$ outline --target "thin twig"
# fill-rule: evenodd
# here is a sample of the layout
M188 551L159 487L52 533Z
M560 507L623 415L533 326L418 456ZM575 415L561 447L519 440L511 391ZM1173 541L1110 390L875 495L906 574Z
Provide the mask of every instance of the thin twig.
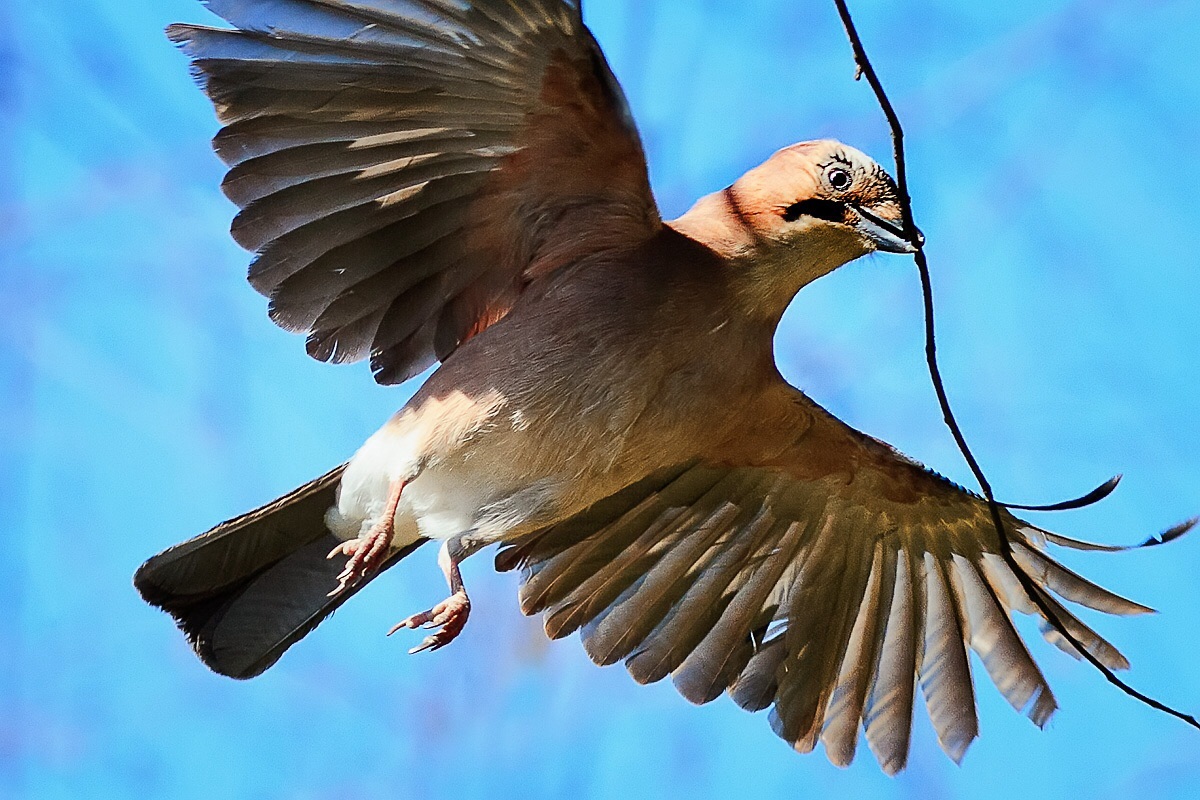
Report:
M1175 709L1133 688L1119 678L1072 634L1061 621L1034 581L1015 559L999 505L996 501L991 487L968 445L951 409L937 364L932 293L928 264L923 248L923 240L914 224L907 184L901 123L884 90L868 58L844 0L834 0L851 45L856 66L856 77L864 76L872 89L888 122L891 132L902 216L902 224L908 239L918 247L914 257L921 279L924 307L927 364L944 420L979 485L986 500L992 520L999 537L1001 556L1016 576L1026 594L1042 615L1067 642L1111 683L1148 706L1178 718L1200 730L1200 722L1195 717Z

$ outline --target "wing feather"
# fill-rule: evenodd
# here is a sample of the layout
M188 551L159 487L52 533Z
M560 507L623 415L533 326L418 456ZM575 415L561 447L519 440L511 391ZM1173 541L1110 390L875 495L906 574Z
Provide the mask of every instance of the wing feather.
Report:
M862 602L870 563L853 550L854 534L866 521L868 514L862 508L841 508L831 510L789 593L786 619L789 656L782 664L775 707L776 731L799 752L809 752L816 746L824 716L824 710L851 637L854 612Z
M857 612L846 651L828 702L821 738L830 761L839 766L848 766L855 756L858 734L877 657L878 640L882 621L879 614L884 563L882 542L877 542L871 565L867 586Z
M970 646L980 657L993 682L1016 711L1025 711L1033 722L1041 728L1057 707L1054 697L1041 672L1018 635L994 590L979 573L977 567L956 553L952 565L952 583L964 611Z
M626 600L613 603L603 614L593 618L583 636L584 648L597 664L606 665L626 658L662 620L689 588L688 576L694 577L696 568L703 568L703 561L698 562L714 540L726 531L739 514L739 508L731 503L724 503L686 531L678 546L669 548L644 575L637 588Z
M709 519L717 523L726 512L724 497L741 493L750 476L732 472L712 484L686 508L669 504L659 519L670 519L664 525L653 527L632 546L626 549L564 597L561 605L550 610L547 616L547 626L553 626L556 636L566 635L582 623L592 623L584 642L593 656L593 648L604 648L603 632L612 630L612 623L600 628L602 619L620 608L617 596L629 588L633 581L655 574L647 593L640 598L640 602L653 601L661 585L671 585L674 577L670 570L689 567L690 562L675 554L677 550L690 555L702 550L705 543L720 532L720 527L704 526ZM669 555L672 559L660 570L662 559ZM659 502L669 502L666 494ZM634 599L632 591L625 600ZM626 618L626 611L618 615Z
M623 659L635 680L652 683L670 674L678 691L692 703L707 703L726 691L739 706L752 711L768 708L773 729L798 751L812 750L819 738L832 762L847 766L855 756L859 729L885 772L895 773L907 765L917 678L939 743L958 762L979 732L968 647L978 653L985 671L1011 705L1042 726L1058 707L1053 694L1009 615L1034 614L1051 644L1078 656L1040 613L998 551L999 543L984 501L842 425L797 393L811 419L794 425L802 433L789 453L742 465L704 461L664 469L564 521L519 541L497 555L498 568L523 567L522 608L526 613L546 612L546 632L556 638L579 629L588 654L601 665ZM1119 651L1056 601L1054 594L1114 614L1140 613L1146 608L1103 589L1057 563L1042 549L1050 539L1016 518L1006 517L1018 564L1025 568L1058 621L1104 663L1117 670L1129 666Z
M1045 639L1072 657L1079 659L1080 655L1061 633L1042 618L1026 592L1010 569L997 554L984 553L982 563L987 579L1006 608L1028 614L1039 614L1039 626ZM1057 620L1098 659L1111 669L1118 670L1128 669L1130 663L1114 646L1081 621L1053 597L1051 593L1039 588L1039 596L1052 610Z
M943 750L956 762L960 762L968 747L978 734L974 691L964 641L966 637L960 610L952 599L946 564L932 553L925 553L926 609L925 640L920 676L920 682L930 717Z
M734 596L733 583L749 556L775 524L774 516L764 508L741 531L733 531L734 541L728 541L723 537L710 545L708 559L696 580L670 610L663 621L630 656L626 663L631 675L640 683L651 683L662 679L676 670L714 624Z
M589 254L636 245L660 229L640 142L619 87L574 3L564 0L446 2L442 0L210 0L207 5L234 30L175 24L167 32L192 60L194 73L224 126L213 141L218 154L231 168L222 188L241 209L231 228L235 241L257 254L249 275L253 287L269 297L271 318L286 329L309 334L307 350L314 358L339 362L370 358L377 382L401 381L454 352L458 345L504 316L524 289ZM587 235L574 223L587 219Z
M721 472L698 470L680 476L623 512L612 522L578 542L576 546L562 548L545 560L538 558L530 568L521 591L521 606L524 613L533 614L559 602L586 580L601 582L608 577L592 578L611 565L615 557L625 551L629 543L646 533L652 525L661 526L672 522L700 497L704 496L721 477ZM568 522L539 537L537 553L553 546L559 537L569 542L580 532L587 529ZM662 519L667 512L672 516L668 521Z
M778 692L778 677L783 661L789 654L784 637L780 635L773 638L765 640L750 648L745 664L729 687L730 696L741 708L751 711L759 711L768 707L773 703ZM719 687L716 693L720 693Z
M1111 614L1124 615L1151 613L1153 609L1120 596L1087 580L1065 567L1052 561L1043 553L1015 539L1013 543L1014 558L1034 578L1064 598L1096 610Z
M940 745L957 762L979 733L969 648L977 653L988 676L1011 705L1042 727L1058 707L1053 693L1013 623L1012 613L1033 614L1048 641L1075 657L1079 655L1033 603L999 550L1000 543L985 502L878 442L848 428L796 390L789 390L787 413L752 413L746 436L771 443L762 458L721 454L662 469L566 520L514 542L496 557L499 569L523 568L522 611L545 612L547 633L556 638L579 629L589 655L602 665L623 659L638 682L654 682L670 674L678 691L692 703L707 703L727 691L738 705L753 712L771 707L771 727L798 751L809 751L821 740L831 761L846 766L855 756L859 729L885 772L895 773L907 765L917 678ZM1046 543L1079 544L1004 515L1015 558L1061 626L1111 669L1124 669L1129 663L1116 648L1066 609L1055 596L1112 614L1143 613L1150 609L1095 585L1051 558ZM759 419L791 427L764 436L753 428Z
M910 741L914 690L915 666L923 658L922 611L924 594L921 590L923 563L916 561L904 550L896 553L894 579L891 583L892 593L874 682L868 696L864 713L864 729L868 745L887 774L894 774L906 767Z
M791 560L796 558L814 524L794 522L785 526L777 524L773 529L783 529L781 538L766 537L763 545L750 560L745 578L715 624L673 674L673 682L682 695L691 702L701 704L715 699L729 686L753 654L755 633L763 624L764 604Z

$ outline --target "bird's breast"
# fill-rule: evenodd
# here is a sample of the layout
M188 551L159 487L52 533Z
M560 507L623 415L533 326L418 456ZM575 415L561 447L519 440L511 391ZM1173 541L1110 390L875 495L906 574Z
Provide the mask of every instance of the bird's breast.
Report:
M614 300L593 306L517 309L507 319L465 343L414 396L407 406L364 445L348 466L329 525L341 536L357 536L382 514L391 482L407 480L397 516L398 544L423 536L442 539L470 531L489 540L512 538L563 519L655 471L692 460L708 440L722 438L745 411L750 358L723 318L701 321L696 314L669 315L632 294L623 308Z
M456 392L442 399L427 398L408 407L369 439L353 457L342 478L337 504L326 517L331 530L343 538L354 538L368 531L383 515L390 487L397 480L407 481L397 511L394 546L400 547L420 537L444 539L468 532L486 541L513 538L565 518L657 469L689 459L692 445L659 403L659 390L653 385L633 393L620 386L592 387L561 385L551 402L534 401L518 390L508 396L498 388L475 394Z

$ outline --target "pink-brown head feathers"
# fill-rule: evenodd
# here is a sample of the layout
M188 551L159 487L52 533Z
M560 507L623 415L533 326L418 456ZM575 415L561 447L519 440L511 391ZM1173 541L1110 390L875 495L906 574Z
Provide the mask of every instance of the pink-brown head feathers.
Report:
M912 242L903 232L898 192L895 182L876 162L858 150L830 139L800 143L780 150L724 190L703 198L671 226L738 264L743 286L755 303L772 315L781 312L800 287L860 256L876 251L913 253L921 240L919 232Z
M860 151L831 139L797 144L778 151L761 165L749 171L729 188L730 198L758 238L784 245L801 245L814 236L843 241L852 258L878 250L889 252L913 252L916 246L904 236L901 226L901 211L895 182L877 163Z

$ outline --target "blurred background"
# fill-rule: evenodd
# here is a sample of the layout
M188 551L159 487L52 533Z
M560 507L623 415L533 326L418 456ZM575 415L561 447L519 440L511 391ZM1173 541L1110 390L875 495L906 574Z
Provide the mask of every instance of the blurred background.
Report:
M445 651L408 657L414 634L383 637L390 624L444 596L432 549L383 576L260 679L241 684L206 672L165 617L139 602L129 578L146 556L285 492L346 458L415 388L375 386L365 365L335 368L307 359L301 338L274 328L243 276L249 259L226 235L234 209L217 191L223 170L207 144L218 125L162 29L169 21L218 22L193 1L44 2L0 4L0 490L0 797L240 798L977 797L1193 798L1200 795L1200 733L1124 698L1089 667L1032 641L1063 708L1043 733L1012 711L986 680L979 688L982 735L958 768L940 753L921 706L908 771L888 780L863 746L852 769L836 770L819 753L800 758L727 698L693 709L668 684L638 688L619 667L595 669L574 639L547 644L537 621L518 614L515 575L493 575L488 552L466 564L475 610L463 636ZM1117 471L1127 477L1101 506L1038 520L1066 533L1107 542L1132 542L1200 511L1200 427L1195 422L1200 377L1195 187L1200 184L1200 4L1179 2L866 0L852 4L867 46L906 125L913 196L934 272L943 374L964 429L1002 499L1045 503L1081 493ZM891 162L888 135L867 85L858 82L833 6L825 0L591 0L585 13L625 87L647 146L655 192L667 218L795 140L834 136ZM776 346L784 374L840 416L964 484L971 479L941 421L923 364L920 295L911 259L877 255L805 289L787 315ZM1200 621L1200 536L1125 555L1067 553L1068 564L1162 611L1159 616L1097 621L1133 660L1132 683L1193 712L1200 711L1196 634Z

